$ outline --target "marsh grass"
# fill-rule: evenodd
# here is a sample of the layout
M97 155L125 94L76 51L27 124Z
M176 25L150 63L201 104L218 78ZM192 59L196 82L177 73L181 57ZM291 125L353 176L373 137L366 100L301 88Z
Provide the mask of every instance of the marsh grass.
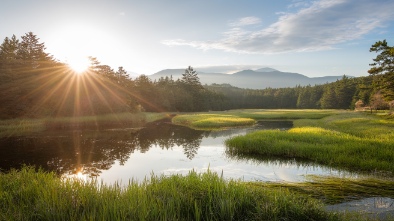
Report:
M346 113L335 115L333 115L323 119L314 121L305 119L306 120L298 120L294 122L294 126L297 127L311 126L322 127L332 130L338 131L352 135L362 138L367 138L379 140L389 140L394 138L394 119L388 118L383 115L381 116L377 115L373 115L361 112L346 112Z
M130 113L127 112L123 113L116 113L104 115L91 116L73 117L44 118L36 119L22 119L0 120L0 137L21 135L48 130L59 129L84 129L88 128L97 129L109 127L141 127L146 123L169 117L169 114L165 113Z
M249 126L255 124L256 122L255 120L248 118L243 118L232 115L224 114L191 114L189 115L180 115L176 116L171 120L174 124L186 126L196 129L210 130L230 127Z
M385 197L394 198L394 179L380 179L367 177L365 178L345 178L325 176L317 176L311 175L306 177L306 181L298 183L285 183L263 182L250 182L249 185L254 186L261 186L271 188L286 188L290 191L309 196L320 200L326 204L335 204L372 197Z
M196 129L207 130L211 130L224 129L230 127L248 126L256 123L256 120L263 120L286 119L320 119L329 116L338 114L345 111L331 110L284 110L280 109L268 110L263 110L251 109L249 110L238 110L224 111L208 112L192 114L181 114L174 117L172 121L174 124L186 126Z
M294 110L282 109L276 109L270 110L266 109L264 110L238 110L230 111L229 113L233 114L240 117L251 118L256 120L269 119L321 119L325 117L338 114L345 111L337 110L326 110L304 109L298 109Z
M131 180L126 187L122 187L118 184L110 185L99 184L95 181L84 182L80 180L70 179L63 180L57 177L54 173L38 172L28 166L18 171L14 170L6 174L0 174L0 220L7 220L274 220L341 220L340 216L324 211L321 203L304 195L290 192L285 188L268 188L263 186L246 184L239 181L225 180L220 176L209 171L201 174L191 171L187 176L175 175L168 177L152 175L151 179L138 183Z
M306 119L294 121L295 128L285 131L277 131L273 130L265 131L260 131L237 137L232 138L226 141L228 155L237 155L242 156L247 155L274 156L300 159L341 169L347 169L351 171L362 171L366 172L377 171L385 171L394 172L394 144L391 140L394 138L393 127L393 121L381 118L381 117L354 112L345 112L340 114L328 116L319 120L310 120Z

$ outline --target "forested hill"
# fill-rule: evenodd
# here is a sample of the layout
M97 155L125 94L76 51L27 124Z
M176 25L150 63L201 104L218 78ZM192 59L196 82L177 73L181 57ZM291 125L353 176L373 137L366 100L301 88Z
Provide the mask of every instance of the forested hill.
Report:
M342 78L344 76L331 76L311 78L301 74L295 73L283 72L270 68L263 68L256 70L244 70L232 74L199 72L196 68L198 73L201 83L209 85L212 84L229 84L241 88L257 89L274 88L280 88L321 84L334 82ZM171 77L175 80L181 78L184 71L184 69L166 69L149 76L153 80L158 80L162 77Z

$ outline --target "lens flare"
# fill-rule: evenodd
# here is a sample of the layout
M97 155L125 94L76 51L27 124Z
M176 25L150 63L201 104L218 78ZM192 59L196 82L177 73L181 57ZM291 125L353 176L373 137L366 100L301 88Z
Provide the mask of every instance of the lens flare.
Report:
M77 58L69 59L67 62L68 65L70 69L71 69L77 74L82 74L86 72L89 69L90 65L88 58L80 57L82 58Z

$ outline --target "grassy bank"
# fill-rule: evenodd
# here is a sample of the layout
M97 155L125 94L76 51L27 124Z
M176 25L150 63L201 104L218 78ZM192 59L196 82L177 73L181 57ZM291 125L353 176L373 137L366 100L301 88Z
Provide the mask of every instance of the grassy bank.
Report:
M256 123L256 120L260 120L267 119L265 120L276 119L320 119L327 116L338 114L338 111L334 110L264 110L260 110L250 109L248 110L239 110L225 111L209 112L193 114L182 114L174 117L172 121L174 124L186 126L196 129L207 130L213 130L222 129L230 127L250 126Z
M86 182L75 180L62 180L52 173L38 172L31 168L24 168L19 171L14 170L6 174L0 174L0 220L7 220L273 220L341 220L340 216L323 211L321 202L296 193L290 194L288 189L282 188L275 189L266 187L249 185L238 181L227 181L216 174L209 172L201 174L192 171L186 176L175 175L168 177L162 177L152 176L150 180L139 183L131 181L127 187L123 188L116 184L111 186L99 185L94 182Z
M180 115L176 116L171 120L174 124L186 126L196 129L200 129L207 130L227 128L228 127L247 126L255 124L257 122L254 120L249 118L239 117L235 115L225 114L188 114L186 115Z
M172 121L174 124L186 126L196 129L207 130L213 130L222 129L230 127L249 126L255 124L257 120L290 119L320 119L328 116L335 115L341 113L341 111L335 110L281 110L283 109L267 110L248 109L244 110L219 111L215 112L208 112L192 114L182 114L174 117Z
M9 136L21 135L34 132L39 132L47 130L66 129L85 129L89 128L96 129L112 127L141 127L146 123L158 120L169 116L165 113L130 113L126 112L124 113L116 113L104 115L93 116L71 117L48 118L32 119L20 119L0 120L0 137Z
M228 155L236 157L259 156L272 156L301 159L316 163L349 170L370 172L383 171L394 172L394 144L392 141L394 137L394 121L377 116L356 112L338 112L337 114L328 116L324 118L311 120L307 119L298 120L294 121L295 128L285 131L267 130L269 131L260 131L237 137L232 138L226 141Z

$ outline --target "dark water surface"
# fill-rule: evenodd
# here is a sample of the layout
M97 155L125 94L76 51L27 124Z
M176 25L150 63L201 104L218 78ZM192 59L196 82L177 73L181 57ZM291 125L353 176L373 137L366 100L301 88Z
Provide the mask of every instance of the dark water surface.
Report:
M20 168L23 164L38 166L50 171L55 171L60 174L67 175L80 174L78 175L99 177L105 183L112 183L118 180L126 183L131 179L142 180L154 173L155 175L186 174L191 170L202 172L209 169L230 178L249 180L278 181L304 181L303 175L309 174L330 175L342 175L337 171L324 167L302 164L290 159L285 161L276 159L256 160L242 160L232 159L226 156L223 142L230 137L247 133L251 131L262 129L275 129L286 130L293 126L292 121L262 121L253 127L232 129L220 131L199 131L180 126L173 125L168 122L159 122L153 123L138 131L134 129L111 129L99 131L53 131L20 137L0 138L0 169L5 172L11 168Z

